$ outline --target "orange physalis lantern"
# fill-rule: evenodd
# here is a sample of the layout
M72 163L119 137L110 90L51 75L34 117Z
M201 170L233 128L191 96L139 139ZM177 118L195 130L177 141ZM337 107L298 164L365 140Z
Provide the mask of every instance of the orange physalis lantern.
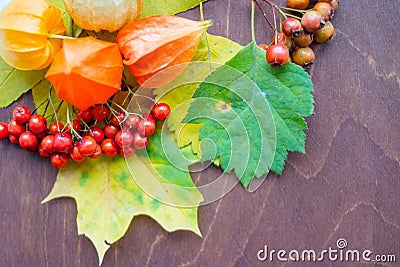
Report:
M62 39L52 38L52 36L64 34L65 28L60 9L44 0L14 0L3 9L0 14L0 56L10 65L15 68L23 70L37 70L45 68L50 64L56 52L61 48Z
M117 36L117 42L121 52L124 57L124 62L141 85L153 75L169 67L180 64L190 62L194 55L202 35L211 24L211 21L195 21L176 16L162 15L147 17L132 22L123 27L119 32ZM176 73L168 79L163 78L149 84L145 84L146 87L158 87L169 82L181 73ZM179 70L183 71L183 68Z
M122 58L119 51L117 44L98 40L93 37L84 37L86 38L68 39L63 40L63 47L55 56L52 64L45 77L52 83L60 99L65 100L80 109L85 109L95 104L105 103L112 95L120 89L123 70Z

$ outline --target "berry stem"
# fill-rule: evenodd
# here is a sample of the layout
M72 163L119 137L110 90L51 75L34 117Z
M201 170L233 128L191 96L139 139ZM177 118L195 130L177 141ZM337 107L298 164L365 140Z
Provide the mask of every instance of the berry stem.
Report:
M255 1L252 1L251 19L251 28L252 40L255 44L256 43L255 32L255 4L254 6Z
M257 1L258 0L252 0L252 2L254 2L263 15L263 16L267 23L273 31L274 30L275 30L272 23L271 22L264 11L260 5ZM263 0L265 1L267 0Z
M54 105L52 100L51 95L52 89L54 87L51 87L51 89L50 89L48 97L49 101L54 113L53 112L53 116L55 119L57 124L59 123L58 120L57 114L56 114L57 112Z

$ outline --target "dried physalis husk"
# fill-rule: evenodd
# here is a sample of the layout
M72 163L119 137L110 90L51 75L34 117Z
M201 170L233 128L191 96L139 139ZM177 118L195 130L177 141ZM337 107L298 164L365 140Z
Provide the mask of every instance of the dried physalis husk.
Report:
M176 16L162 15L141 18L123 27L119 32L117 36L117 42L124 58L124 62L128 67L139 83L147 87L157 87L167 83L180 74L178 70L172 75L143 84L152 76L169 67L184 63L190 62L194 55L202 35L207 29L211 25L211 21L195 21Z
M112 32L117 30L129 23L139 16L143 7L143 0L117 0L119 1L101 0L92 1L84 0L64 0L65 8L74 20L77 25L84 29L97 31L104 30Z
M60 99L67 101L76 107L82 110L86 109L93 105L105 103L113 94L120 90L123 70L122 58L119 51L117 44L96 39L93 37L84 37L86 38L68 39L64 39L62 48L56 55L45 77L52 83Z
M60 9L44 0L14 0L3 9L0 14L0 55L8 64L15 68L23 70L36 70L46 68L51 62L56 52L60 49L62 42L56 35L64 35L65 29Z

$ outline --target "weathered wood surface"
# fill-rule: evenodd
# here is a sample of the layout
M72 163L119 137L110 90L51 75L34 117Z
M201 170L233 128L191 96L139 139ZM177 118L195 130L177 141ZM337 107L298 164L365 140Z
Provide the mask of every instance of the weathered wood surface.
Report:
M313 249L317 251L330 247L335 248L337 238L346 238L349 248L369 249L376 253L397 255L397 264L387 262L386 266L400 266L400 142L399 35L398 23L400 7L398 1L387 0L343 1L334 19L337 34L331 42L315 47L316 63L310 70L315 87L315 114L307 120L309 124L306 155L290 154L284 173L280 177L271 174L259 190L252 194L246 192L239 186L222 199L199 209L199 224L204 237L200 238L191 233L182 231L168 234L151 219L143 216L134 219L125 237L113 246L106 255L103 266L282 266L278 261L259 263L256 254L265 244L271 249ZM0 235L2 246L0 250L0 266L97 266L97 255L88 238L77 235L75 202L70 199L62 199L40 206L40 202L49 192L56 178L56 170L50 166L47 160L5 142L0 142ZM251 41L250 24L250 0L212 0L204 5L205 17L215 20L211 33L228 37L244 45ZM256 12L257 38L259 42L268 42L272 36L260 13ZM364 264L325 261L322 266L364 266ZM0 111L0 120L8 120L13 106ZM218 173L217 169L211 168L200 175L207 178ZM194 19L199 18L198 9L184 15ZM28 94L18 102L33 106ZM312 264L292 263L287 266L315 266Z

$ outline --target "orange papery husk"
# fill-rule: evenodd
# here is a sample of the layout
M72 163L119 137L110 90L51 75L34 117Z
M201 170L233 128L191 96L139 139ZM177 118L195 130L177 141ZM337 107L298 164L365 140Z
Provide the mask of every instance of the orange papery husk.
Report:
M167 15L157 15L136 20L126 25L119 31L116 41L124 58L124 62L128 67L132 74L142 86L149 87L159 87L171 81L181 73L175 72L167 77L161 75L162 79L149 79L154 75L167 68L180 64L190 62L193 58L201 38L203 34L211 24L211 21L195 21L180 17Z
M84 37L86 38L68 39L63 40L63 44L62 48L55 56L53 62L45 76L53 85L59 98L68 102L79 109L86 109L96 104L103 104L121 88L122 75L123 71L123 62L117 44L96 39L93 37Z
M61 46L62 40L54 37L58 35L63 35L65 31L61 10L57 7L44 0L14 0L7 5L0 13L0 56L12 67L22 70L36 70L43 69L49 66L54 56Z

